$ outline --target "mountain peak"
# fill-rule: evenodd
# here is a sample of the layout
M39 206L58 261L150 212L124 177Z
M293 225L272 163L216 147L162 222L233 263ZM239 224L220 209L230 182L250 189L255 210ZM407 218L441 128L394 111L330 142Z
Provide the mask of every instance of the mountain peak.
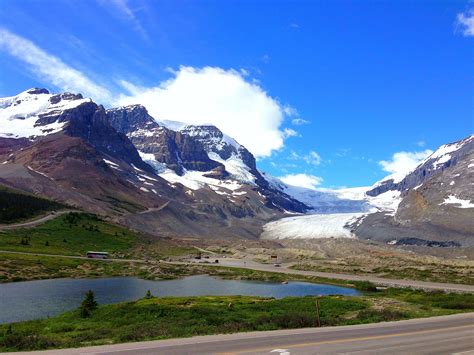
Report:
M31 88L27 90L23 93L34 95L43 94L50 94L50 93L47 89L43 88Z

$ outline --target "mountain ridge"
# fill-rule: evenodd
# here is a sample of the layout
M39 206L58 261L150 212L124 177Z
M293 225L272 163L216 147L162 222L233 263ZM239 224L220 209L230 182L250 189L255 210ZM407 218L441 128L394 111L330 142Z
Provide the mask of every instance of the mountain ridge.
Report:
M472 216L474 197L471 192L474 143L474 136L442 146L398 182L386 177L371 187L333 190L327 189L312 190L289 185L259 170L251 152L213 125L191 125L171 123L172 129L151 116L143 105L133 105L107 109L80 94L65 93L52 94L45 89L33 88L12 97L0 98L0 183L57 200L92 212L110 216L127 225L154 235L197 237L209 237L209 231L216 237L258 238L266 223L292 215L307 213L319 214L318 223L334 223L338 235L395 243L423 241L423 236L447 245L470 245L474 227L469 221ZM330 229L322 232L331 234Z

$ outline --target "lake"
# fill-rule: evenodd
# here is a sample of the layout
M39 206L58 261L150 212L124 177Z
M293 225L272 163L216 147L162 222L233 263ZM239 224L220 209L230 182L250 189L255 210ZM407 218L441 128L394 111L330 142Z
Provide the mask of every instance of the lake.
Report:
M102 278L96 279L54 279L0 284L0 323L7 323L49 317L77 308L87 290L92 289L99 304L105 304L136 300L145 296L146 291L150 290L154 296L190 296L211 295L215 296L232 295L245 295L281 298L291 296L322 295L359 295L358 291L351 288L302 282L291 282L285 284L266 282L231 280L226 280L203 275L173 280L152 281L129 277Z

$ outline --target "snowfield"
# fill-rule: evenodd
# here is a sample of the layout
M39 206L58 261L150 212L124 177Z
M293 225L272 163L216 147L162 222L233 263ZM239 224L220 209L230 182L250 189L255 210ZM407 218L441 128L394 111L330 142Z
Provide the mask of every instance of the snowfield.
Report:
M366 213L344 213L342 214L323 214L307 215L284 218L277 221L271 222L264 226L264 230L261 236L264 239L309 239L332 238L354 238L349 229L344 227L350 224L355 223L365 217Z

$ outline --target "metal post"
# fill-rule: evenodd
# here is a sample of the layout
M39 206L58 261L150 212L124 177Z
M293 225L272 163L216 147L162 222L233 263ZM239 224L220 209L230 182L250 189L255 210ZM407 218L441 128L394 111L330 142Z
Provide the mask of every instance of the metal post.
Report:
M320 303L319 298L316 298L316 304L317 320L317 327L321 327L320 314Z

